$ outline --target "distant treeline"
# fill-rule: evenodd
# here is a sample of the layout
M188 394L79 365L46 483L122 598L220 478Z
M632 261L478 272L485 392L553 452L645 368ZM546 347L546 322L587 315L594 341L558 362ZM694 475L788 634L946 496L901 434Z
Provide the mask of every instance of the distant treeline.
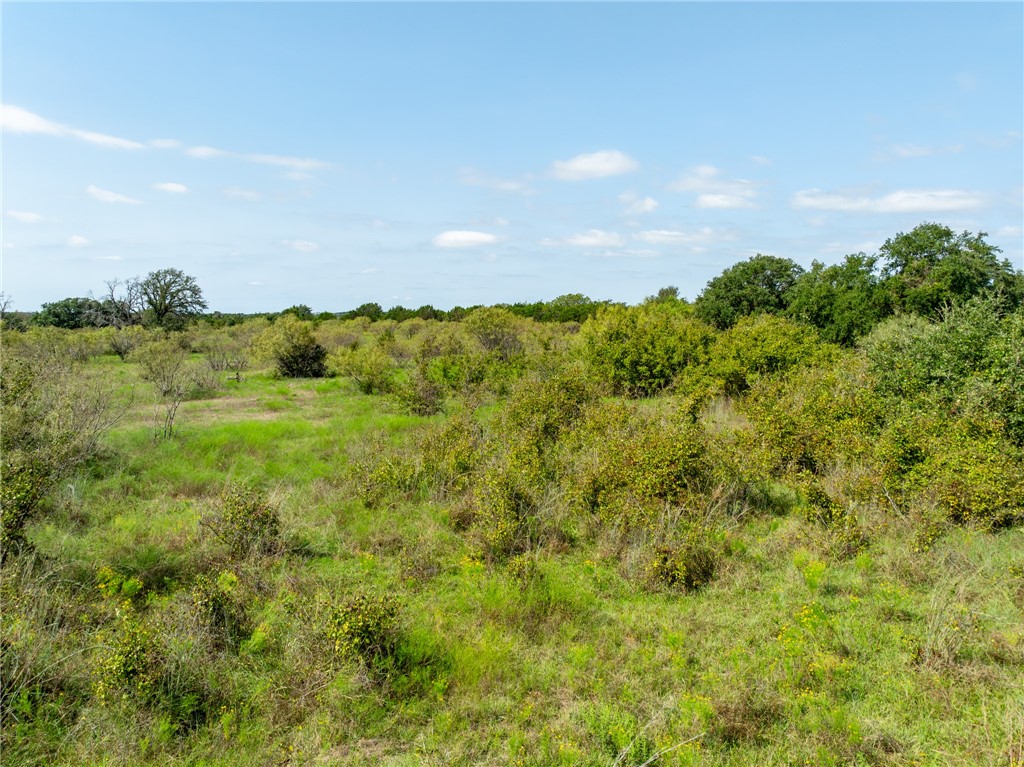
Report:
M808 270L788 258L759 254L730 267L709 282L693 304L683 299L672 285L645 299L645 304L673 304L721 331L729 328L746 315L776 314L817 328L823 340L849 347L887 317L909 313L935 321L945 309L981 295L998 295L1009 312L1024 304L1024 274L999 255L1000 249L986 241L987 233L956 232L944 225L927 222L887 240L876 254L855 253L833 266L814 261ZM367 319L372 322L413 320L460 321L483 306L460 307L444 310L427 305L414 309L398 305L386 310L372 301L349 311L315 313L303 303L274 313L208 313L195 279L173 268L151 273L147 278L107 282L108 292L102 299L74 297L48 304L34 314L4 312L3 318L8 329L32 324L70 329L112 325L118 327L138 324L174 329L196 319L217 327L233 326L254 318L274 319L285 314L312 321ZM614 303L577 294L563 295L549 301L495 305L515 315L540 322L583 323Z

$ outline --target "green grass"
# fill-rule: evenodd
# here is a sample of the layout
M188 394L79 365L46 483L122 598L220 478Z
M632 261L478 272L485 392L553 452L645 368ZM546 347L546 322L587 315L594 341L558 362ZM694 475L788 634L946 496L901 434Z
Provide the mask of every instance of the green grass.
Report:
M400 414L381 398L359 395L346 380L282 381L257 372L213 397L184 404L172 439L156 439L150 421L156 398L140 383L132 412L105 441L104 449L29 532L44 562L61 563L58 589L22 592L69 616L57 622L36 616L19 636L73 653L64 678L47 687L25 685L18 731L5 739L6 764L639 765L666 748L657 765L982 765L1018 767L1024 714L1024 531L951 528L923 553L908 544L917 531L909 519L891 518L874 522L866 550L848 559L832 556L826 530L796 515L750 516L730 522L731 548L709 586L691 593L647 587L628 558L600 537L540 548L524 576L482 559L473 533L457 527L447 502L397 495L370 509L359 500L350 475L351 458L372 439L402 452L431 420ZM186 728L169 714L165 697L97 699L94 675L124 608L97 591L97 575L103 566L144 584L133 608L166 645L164 660L186 658L212 701L203 721ZM391 670L376 677L360 660L336 655L322 634L329 610L360 593L395 596L401 605L401 640ZM285 546L280 555L244 560L231 558L200 524L229 482L255 483L280 510ZM234 573L251 632L237 651L215 647L190 606L196 575ZM104 358L98 364L128 384L133 366Z

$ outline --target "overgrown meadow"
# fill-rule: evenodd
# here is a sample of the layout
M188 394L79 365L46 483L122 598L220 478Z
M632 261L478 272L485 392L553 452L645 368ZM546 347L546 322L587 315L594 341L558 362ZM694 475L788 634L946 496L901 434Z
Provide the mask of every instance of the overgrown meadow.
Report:
M1023 765L1024 749L1024 311L991 294L946 305L932 315L903 311L832 343L821 329L780 313L749 313L717 326L670 293L636 306L604 306L583 323L534 321L501 307L477 308L460 321L263 318L226 326L200 321L173 333L155 328L3 331L2 754L4 764L387 765Z

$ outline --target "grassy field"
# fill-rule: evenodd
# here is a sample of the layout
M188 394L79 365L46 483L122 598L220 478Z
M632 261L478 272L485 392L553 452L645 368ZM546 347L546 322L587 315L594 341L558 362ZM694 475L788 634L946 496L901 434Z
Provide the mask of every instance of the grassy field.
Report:
M674 578L657 578L658 525L629 531L558 517L559 532L509 556L496 556L485 511L466 512L474 491L440 483L422 468L425 446L439 443L447 423L469 419L483 444L503 438L494 401L464 403L443 416L406 415L390 398L360 394L349 378L283 380L261 371L182 405L172 439L153 437L159 400L132 365L105 355L88 364L135 394L131 407L88 464L56 492L47 513L30 527L34 552L4 565L4 650L20 664L7 689L11 714L4 726L4 764L129 764L902 765L1022 765L1024 744L1024 530L963 525L929 529L921 516L867 505L859 510L861 544L839 555L835 531L807 517L781 485L778 504L702 506L716 549L712 577L690 589ZM217 521L226 488L254 484L279 520L271 547L234 550ZM728 400L716 400L699 418L711 431L743 422ZM668 416L684 404L665 395L642 406Z

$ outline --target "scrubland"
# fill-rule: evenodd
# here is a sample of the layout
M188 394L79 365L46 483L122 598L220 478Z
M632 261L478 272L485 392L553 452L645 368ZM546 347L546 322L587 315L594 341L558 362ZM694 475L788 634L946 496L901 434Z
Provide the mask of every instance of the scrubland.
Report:
M5 331L3 382L2 756L5 764L388 765L1023 765L1024 749L1024 314L982 297L947 310L933 321L910 313L885 320L854 344L833 346L812 327L770 313L743 317L723 331L701 321L685 302L670 298L634 307L607 307L584 323L539 323L498 308L477 309L460 322L262 319L224 328L198 322L182 332L133 329Z

